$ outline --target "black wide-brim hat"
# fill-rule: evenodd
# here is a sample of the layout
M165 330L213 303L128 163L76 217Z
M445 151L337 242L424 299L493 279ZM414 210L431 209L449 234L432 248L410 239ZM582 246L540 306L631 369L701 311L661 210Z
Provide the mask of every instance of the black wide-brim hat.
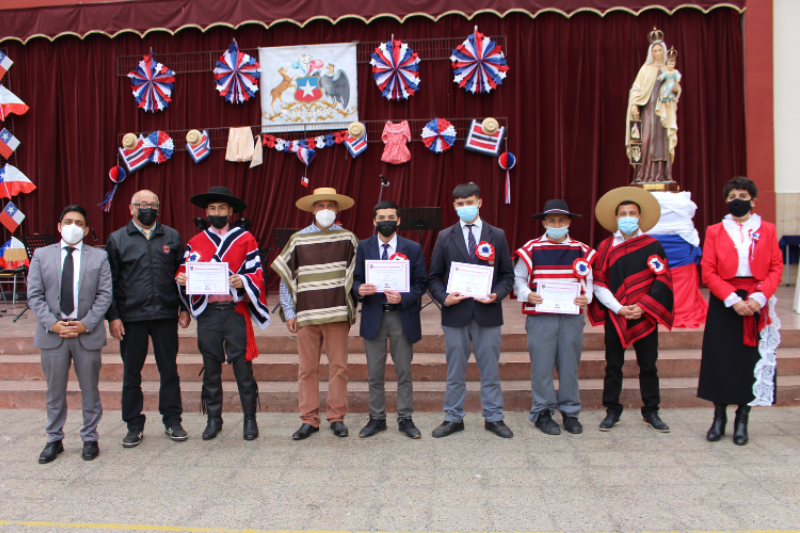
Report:
M224 202L230 205L234 213L239 213L245 210L247 206L243 200L233 195L230 189L220 186L212 186L207 193L202 193L192 196L190 200L193 205L206 209L209 203L218 202Z
M548 215L557 215L559 214L566 215L570 218L581 217L582 215L570 212L566 202L564 200L556 199L551 199L546 202L544 208L544 212L532 215L531 218L539 220L543 220Z

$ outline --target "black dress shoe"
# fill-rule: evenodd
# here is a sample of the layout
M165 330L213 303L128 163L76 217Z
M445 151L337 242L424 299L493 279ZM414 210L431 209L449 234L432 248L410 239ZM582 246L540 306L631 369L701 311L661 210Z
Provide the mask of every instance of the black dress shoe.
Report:
M549 409L541 412L534 424L539 430L548 435L560 435L561 431L559 425L552 418Z
M385 431L387 428L387 424L385 419L376 419L370 417L368 423L359 433L359 437L366 438L372 436L381 431Z
M83 460L87 461L94 460L99 454L99 447L97 441L87 441L83 443L83 448L81 456Z
M464 425L463 420L457 422L453 421L445 421L438 427L432 432L432 437L436 438L440 438L448 436L456 432L463 431L464 429Z
M615 412L607 412L606 416L599 426L599 430L605 432L612 431L615 427L621 423L620 418L620 414Z
M311 434L319 431L319 428L306 423L303 423L299 429L292 435L292 439L297 440L302 440L308 438Z
M563 419L564 427L566 431L572 434L581 434L583 431L583 426L579 421L577 417L568 416L564 416Z
M126 435L122 440L122 444L124 448L132 448L138 446L143 438L143 431L140 429L134 429L128 431Z
M415 425L411 417L405 418L398 418L398 427L400 432L413 439L417 439L421 438L421 432Z
M188 434L182 427L180 423L172 426L165 429L165 433L174 441L186 441L188 438Z
M38 460L39 464L46 464L56 459L58 454L60 454L64 451L63 442L61 440L47 443L45 447L39 456Z
M749 414L751 410L751 407L746 405L740 405L737 410L734 422L734 428L733 441L736 446L743 446L747 444L749 440L748 429Z
M714 442L719 441L725 434L725 430L727 422L726 405L719 404L715 404L714 418L712 424L707 433L707 440Z
M222 420L209 419L206 427L202 435L202 440L211 440L217 437L218 433L221 431L223 424Z
M335 421L330 424L331 429L333 432L334 436L342 438L349 436L349 431L342 421Z
M493 433L502 438L513 438L513 432L505 424L503 420L492 422L485 420L485 429Z
M652 413L643 417L643 423L652 427L656 431L662 433L670 433L670 427L660 419L657 413Z
M259 432L256 419L245 419L243 425L243 439L249 441L254 440L259 436Z

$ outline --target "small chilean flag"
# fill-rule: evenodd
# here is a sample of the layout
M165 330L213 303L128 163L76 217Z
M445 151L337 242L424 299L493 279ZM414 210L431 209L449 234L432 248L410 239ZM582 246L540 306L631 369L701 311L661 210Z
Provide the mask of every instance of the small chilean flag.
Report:
M21 193L29 193L36 189L36 186L21 172L15 167L7 163L0 171L0 198L9 198Z
M13 64L13 61L0 50L0 80L10 68Z
M19 140L4 127L0 132L0 153L4 158L9 159L13 153L17 148L20 144Z
M25 218L25 216L10 200L0 214L0 222L12 233L18 228Z
M309 180L306 176L302 176L304 177L301 177L301 184L302 186L307 188L309 185Z
M14 114L21 115L28 111L29 107L20 99L10 91L4 87L0 85L0 120L5 120L5 117L13 113Z

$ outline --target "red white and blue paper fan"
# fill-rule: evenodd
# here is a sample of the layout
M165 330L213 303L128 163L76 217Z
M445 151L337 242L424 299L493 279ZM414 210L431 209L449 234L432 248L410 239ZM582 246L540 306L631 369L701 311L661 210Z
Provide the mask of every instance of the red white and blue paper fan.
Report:
M454 82L459 83L459 87L465 88L469 92L482 94L487 93L501 85L509 68L500 46L479 32L476 27L475 32L453 51L450 59L455 75Z
M315 150L303 147L299 147L297 150L297 156L300 160L302 162L307 166L312 162L316 154Z
M119 166L114 166L109 171L109 177L114 183L112 190L106 194L103 202L96 205L103 207L104 212L110 212L111 203L120 184L124 181L127 176L123 167Z
M155 163L162 163L172 158L174 147L174 143L171 137L163 131L158 130L150 134L144 138L143 147L144 153L148 160Z
M152 112L161 111L167 108L171 100L171 94L175 86L175 73L163 65L155 61L151 55L145 55L136 68L127 75L131 80L133 94L141 109Z
M452 147L456 139L456 131L453 125L445 119L433 118L423 129L421 137L426 147L435 152L440 153Z
M373 76L378 87L382 92L383 96L390 100L406 99L419 89L420 80L418 76L420 59L417 54L404 43L398 40L391 40L380 45L371 56L371 61Z
M506 171L505 191L505 204L511 204L511 196L510 175L509 170L515 166L516 160L515 156L509 152L505 152L499 155L498 162L500 167Z
M238 45L235 41L219 59L214 70L214 76L217 82L216 88L227 101L234 104L240 104L245 102L255 95L259 88L258 85L260 77L260 64L249 55L239 51Z

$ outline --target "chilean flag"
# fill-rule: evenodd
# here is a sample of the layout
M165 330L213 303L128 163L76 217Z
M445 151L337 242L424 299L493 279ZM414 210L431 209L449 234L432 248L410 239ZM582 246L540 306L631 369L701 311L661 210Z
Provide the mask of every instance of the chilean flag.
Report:
M13 65L13 61L0 50L0 80L8 70Z
M10 91L4 87L0 85L0 120L5 120L6 115L13 114L21 115L27 112L29 108L25 103Z
M12 233L16 230L25 218L25 216L10 200L0 214L0 222Z
M0 198L9 198L21 193L29 193L36 189L36 186L21 172L15 167L7 163L0 171Z
M0 132L0 153L4 158L9 159L13 153L17 148L20 144L20 142L14 135L10 133L7 129L3 128Z

